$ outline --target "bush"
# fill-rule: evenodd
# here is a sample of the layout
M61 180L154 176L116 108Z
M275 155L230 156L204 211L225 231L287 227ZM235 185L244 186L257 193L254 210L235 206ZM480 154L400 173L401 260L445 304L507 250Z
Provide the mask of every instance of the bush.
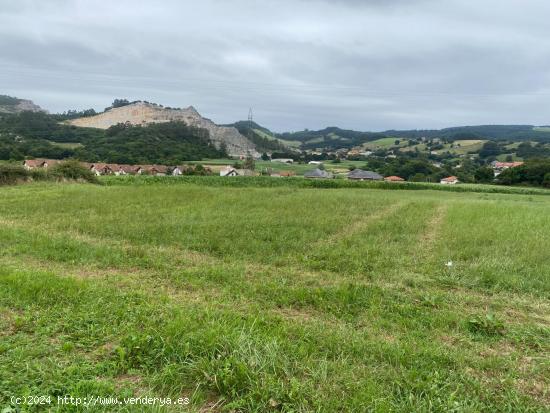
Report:
M94 173L80 164L78 161L70 160L68 161L62 162L52 167L48 174L53 177L59 179L61 178L73 180L82 180L93 183L98 183L98 180Z
M23 167L19 165L5 164L0 164L0 184L13 184L19 181L27 181L29 173Z

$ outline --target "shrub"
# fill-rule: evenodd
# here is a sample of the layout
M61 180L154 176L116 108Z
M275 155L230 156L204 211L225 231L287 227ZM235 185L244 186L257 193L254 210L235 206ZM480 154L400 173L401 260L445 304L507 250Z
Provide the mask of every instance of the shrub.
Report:
M19 181L24 181L28 179L28 172L23 167L19 165L5 164L0 164L0 184L13 184Z
M502 321L499 320L492 314L489 313L484 316L476 316L469 320L467 324L469 330L473 333L486 335L491 336L503 335L505 331L504 325Z
M82 180L93 183L98 183L97 177L93 173L93 172L83 166L77 161L69 160L60 163L52 167L49 173L52 177L59 179L61 178L73 180Z

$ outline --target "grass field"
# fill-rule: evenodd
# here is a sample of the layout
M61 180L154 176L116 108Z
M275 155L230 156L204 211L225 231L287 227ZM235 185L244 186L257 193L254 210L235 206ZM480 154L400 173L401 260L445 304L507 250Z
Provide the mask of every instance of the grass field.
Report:
M123 406L64 408L60 411L93 411L388 412L546 412L550 403L550 196L386 190L361 188L323 189L292 187L222 187L188 184L116 185L116 180L109 185L37 184L0 188L0 409L10 406L10 397L33 395L188 397L191 403L184 408ZM24 411L58 411L56 406L24 407Z
M304 172L312 170L318 167L317 165L310 165L306 163L300 163L296 162L291 164L276 162L257 160L255 162L256 170L261 171L267 169L274 171L272 172L291 171L299 176L303 176ZM364 168L368 161L354 161L344 160L339 163L334 163L328 160L323 163L326 169L335 173L342 173L349 172L349 167ZM189 163L198 163L211 168L214 172L218 172L222 167L235 164L236 160L234 159L218 159L214 160L207 160L191 162Z

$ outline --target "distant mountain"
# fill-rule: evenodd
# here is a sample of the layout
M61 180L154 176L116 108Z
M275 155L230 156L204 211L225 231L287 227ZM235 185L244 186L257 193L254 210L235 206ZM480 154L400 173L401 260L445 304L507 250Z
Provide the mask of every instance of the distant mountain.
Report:
M31 101L5 95L0 95L0 113L18 113L26 111L37 112L45 112L42 108Z
M497 140L550 142L550 127L538 127L531 125L483 125L479 126L469 126L446 128L438 130L389 130L382 132L364 132L341 129L337 127L329 127L321 130L313 131L307 130L295 132L290 132L274 135L283 142L300 142L300 149L317 149L334 150L344 148L351 148L362 145L371 141L387 138L414 139L425 138L429 139L438 138L445 139L449 141L473 139L480 140Z
M159 105L142 101L139 101L109 108L102 113L96 115L67 120L66 123L73 126L104 129L122 123L134 125L142 125L180 121L185 123L189 126L207 130L210 139L218 149L224 147L230 155L236 156L250 154L258 156L259 154L254 143L249 140L234 127L220 126L208 119L203 117L191 106L184 109L164 107Z

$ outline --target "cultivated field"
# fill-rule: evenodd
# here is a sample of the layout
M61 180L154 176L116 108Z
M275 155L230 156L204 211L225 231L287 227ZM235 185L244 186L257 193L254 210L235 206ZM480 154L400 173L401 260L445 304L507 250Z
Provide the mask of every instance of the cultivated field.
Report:
M145 408L137 406L81 407L77 411L179 411L304 412L421 411L448 412L547 411L550 401L550 196L428 191L398 191L362 188L324 189L291 187L222 187L154 183L149 185L34 184L0 189L0 410L10 405L10 396L40 395L189 397L190 406ZM58 410L58 405L22 408L26 411Z

